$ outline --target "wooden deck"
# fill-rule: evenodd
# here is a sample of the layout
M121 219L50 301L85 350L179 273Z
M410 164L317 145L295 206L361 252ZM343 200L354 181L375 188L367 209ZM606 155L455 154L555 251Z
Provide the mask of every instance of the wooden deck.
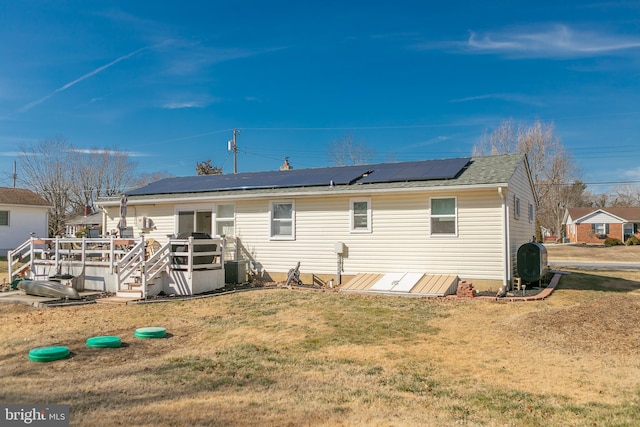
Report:
M342 292L353 293L365 293L391 295L415 297L426 297L443 296L455 294L459 278L454 275L435 275L427 274L419 275L399 273L382 274L368 273L362 273L357 275L347 283L341 286L339 290Z

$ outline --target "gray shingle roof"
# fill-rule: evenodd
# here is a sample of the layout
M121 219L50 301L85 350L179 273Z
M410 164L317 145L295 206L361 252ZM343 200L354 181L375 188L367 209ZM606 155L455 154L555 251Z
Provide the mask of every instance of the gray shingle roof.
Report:
M302 194L310 192L359 192L365 190L390 190L403 188L412 189L457 186L479 186L504 184L508 183L518 167L524 161L524 154L506 154L501 155L477 157L471 158L467 165L454 177L450 179L417 180L396 182L368 183L360 183L330 186L326 185L319 186L243 189L239 188L208 191L189 191L189 188L182 188L174 193L166 194L144 194L144 191L134 191L139 194L129 196L129 201L160 198L165 199L216 196L243 196L278 193L283 195L292 194ZM173 184L177 183L180 179L176 178ZM290 171L284 171L279 173L286 174Z

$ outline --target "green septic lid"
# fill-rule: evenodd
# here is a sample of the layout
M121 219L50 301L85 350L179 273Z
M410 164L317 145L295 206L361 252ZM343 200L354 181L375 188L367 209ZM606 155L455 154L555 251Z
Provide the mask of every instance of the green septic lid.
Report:
M162 327L145 327L136 329L134 336L137 338L160 338L165 337L166 333L166 328Z
M30 350L29 355L29 360L37 362L47 362L61 359L67 357L69 354L69 348L65 346L50 346L46 347L40 347Z
M114 348L121 347L122 342L120 337L116 336L98 336L94 337L88 338L86 342L86 346L92 348Z

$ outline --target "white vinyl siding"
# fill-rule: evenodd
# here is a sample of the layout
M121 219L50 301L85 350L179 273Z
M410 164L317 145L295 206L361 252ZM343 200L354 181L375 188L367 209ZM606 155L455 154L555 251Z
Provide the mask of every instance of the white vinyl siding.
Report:
M271 199L235 200L235 229L240 257L252 260L254 270L275 273L285 273L299 262L302 273L335 274L337 257L335 250L335 242L343 242L347 248L348 256L344 258L344 275L351 275L364 272L407 272L457 275L463 279L501 280L502 276L502 261L501 202L496 189L447 194L446 198L455 197L457 214L457 239L445 239L430 236L430 198L439 196L433 193L421 192L370 196L371 221L375 226L370 233L352 233L349 211L352 198L345 195L329 197L300 197L295 199L293 212L295 220L295 240L271 239ZM150 217L155 227L144 237L166 242L167 235L174 234L175 208L170 205L136 206L137 215ZM113 207L108 210L108 224L115 227L119 208ZM133 217L127 220L136 223Z
M506 200L509 231L508 235L510 244L508 249L510 254L511 270L509 278L514 276L517 271L517 251L521 245L530 242L536 233L535 220L535 198L524 159L512 175L508 185ZM533 221L524 221L515 219L516 214L513 212L516 208L515 198L519 199L519 204L526 206L530 204L533 206Z
M0 205L0 256L5 256L9 250L15 249L29 239L32 233L37 237L48 237L48 208L39 206L30 206Z
M500 200L496 190L490 192L457 194L458 226L458 238L451 240L430 237L429 212L429 194L371 195L372 219L376 225L372 233L351 233L349 214L350 198L340 196L328 198L296 198L295 205L296 241L270 240L268 223L270 215L269 200L240 201L236 202L236 222L238 238L245 252L252 254L264 270L271 272L288 272L299 260L301 272L312 272L318 274L335 274L337 257L335 253L335 242L344 242L349 255L344 259L344 274L355 274L363 272L403 272L456 274L462 277L496 280L501 278L501 235Z
M622 223L622 220L611 215L605 212L597 212L586 218L584 218L580 223L601 223L612 224L616 223L617 224Z

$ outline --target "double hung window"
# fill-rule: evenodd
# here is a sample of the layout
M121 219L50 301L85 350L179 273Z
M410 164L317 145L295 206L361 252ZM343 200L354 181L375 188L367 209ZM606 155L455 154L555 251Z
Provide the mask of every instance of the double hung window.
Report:
M371 232L371 212L370 199L366 198L360 198L350 200L350 226L351 232Z
M270 235L273 240L291 240L295 239L295 207L293 202L271 202L271 231Z
M431 198L431 235L454 236L457 234L457 213L456 198L452 197L448 198Z

